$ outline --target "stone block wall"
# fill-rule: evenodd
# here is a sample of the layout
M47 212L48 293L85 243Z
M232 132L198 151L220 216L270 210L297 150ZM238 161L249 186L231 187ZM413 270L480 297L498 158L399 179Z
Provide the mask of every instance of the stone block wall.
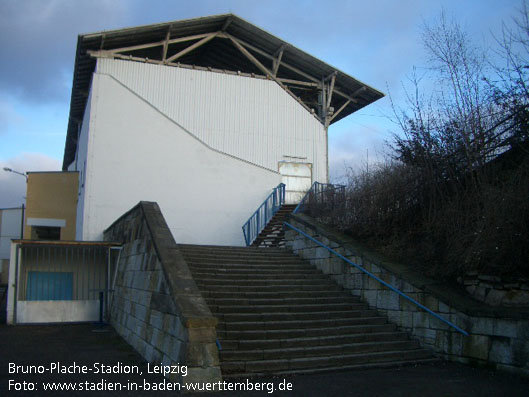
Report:
M221 378L215 329L217 321L212 315L196 286L185 261L181 255L157 204L148 202L140 202L137 206L122 216L105 231L105 240L123 243L110 302L110 321L119 334L150 363L187 366L187 374L184 379L180 374L170 375L170 380L177 382L218 382Z
M440 357L449 360L492 367L529 376L529 308L505 308L491 307L447 286L436 280L429 279L399 264L393 263L367 250L348 237L327 227L304 215L292 215L287 222L323 243L441 316L471 334L467 337L346 262L332 254L324 248L290 228L285 227L287 246L300 256L306 259L354 295L359 296L373 308L386 315L388 320L420 341L422 345L435 351Z
M459 277L458 282L464 286L468 293L476 299L492 306L527 306L529 303L529 279L517 279L505 280L497 276L486 275L475 272L467 272L464 277Z

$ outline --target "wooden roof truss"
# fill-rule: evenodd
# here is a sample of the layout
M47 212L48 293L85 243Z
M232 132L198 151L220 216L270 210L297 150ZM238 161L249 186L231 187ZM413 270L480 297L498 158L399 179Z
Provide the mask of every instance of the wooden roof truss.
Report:
M185 64L178 61L187 55L203 46L215 38L227 40L250 62L260 71L261 75L253 73L244 73L238 70L236 74L264 78L275 81L276 83L327 127L350 103L358 103L354 96L367 89L363 86L352 95L348 95L335 87L337 71L323 79L319 80L284 61L282 56L288 49L288 45L284 44L273 54L268 53L252 45L225 32L227 24L221 30L211 33L207 33L175 38L170 38L170 29L168 29L165 40L111 49L88 50L88 54L93 57L112 58L179 67L207 70L217 72L235 74L233 70ZM155 48L160 48L158 59L133 54L143 50L151 50ZM345 101L341 107L335 111L331 104L331 100L334 94L342 97ZM297 79L281 77L278 73L280 68L284 68L297 75ZM186 42L187 45L168 57L169 46ZM259 56L270 61L271 65L267 66L255 56ZM319 98L317 102L301 99L315 96ZM309 91L312 95L308 95L302 91ZM313 108L317 104L317 111Z

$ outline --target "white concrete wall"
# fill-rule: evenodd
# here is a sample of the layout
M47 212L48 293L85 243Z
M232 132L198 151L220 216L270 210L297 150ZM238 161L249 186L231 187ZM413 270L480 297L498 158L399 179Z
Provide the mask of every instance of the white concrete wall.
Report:
M312 164L313 180L323 183L327 182L327 153L326 132L323 125L276 83L270 80L204 71L112 59L98 59L97 72L111 75L165 115L178 123L208 145L218 150L273 170L278 171L278 162L282 160L293 160Z
M84 210L85 197L87 193L85 185L86 179L86 170L90 161L88 157L89 133L90 123L92 115L91 106L93 98L92 91L90 91L86 106L82 124L78 139L78 144L74 163L72 163L73 170L79 171L78 197L76 227L76 240L83 240L83 223L84 217L78 214L83 214Z
M99 300L81 300L77 301L17 301L17 315L16 320L17 324L40 323L84 322L99 320Z
M12 209L2 209L0 216L0 259L10 259L11 241L13 239L20 239L22 216L20 208L14 208Z
M158 202L176 241L182 243L233 245L244 245L241 226L280 181L278 173L217 151L206 145L180 125L112 77L104 74L94 74L91 93L89 135L85 137L84 126L79 150L85 151L86 166L78 213L82 227L82 235L77 237L87 240L98 240L102 238L102 233L111 223L141 200ZM79 167L85 162L79 151L77 163Z

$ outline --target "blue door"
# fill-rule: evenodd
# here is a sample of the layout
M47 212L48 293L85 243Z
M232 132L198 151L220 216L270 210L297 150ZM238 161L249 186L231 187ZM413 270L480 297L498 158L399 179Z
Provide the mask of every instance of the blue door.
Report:
M69 272L42 272L30 271L28 274L26 300L31 301L56 300L72 300L73 292L73 273Z

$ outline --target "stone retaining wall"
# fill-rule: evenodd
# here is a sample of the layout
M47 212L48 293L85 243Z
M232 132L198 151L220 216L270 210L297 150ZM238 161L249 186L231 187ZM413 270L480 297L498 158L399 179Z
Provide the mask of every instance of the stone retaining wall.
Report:
M486 275L475 272L467 272L464 277L459 277L458 282L464 286L468 293L476 299L492 306L527 306L529 302L529 280L523 279L511 280L507 281L497 276Z
M157 204L150 202L140 202L137 206L122 216L105 231L105 240L123 242L123 247L117 270L117 275L111 298L110 315L111 323L119 334L150 363L187 366L187 376L170 375L170 380L177 382L216 382L222 379L220 370L215 328L217 323L197 288L185 261L181 255Z
M529 376L529 308L494 308L472 299L465 294L449 288L441 283L410 271L407 267L390 262L360 246L350 238L327 227L304 215L292 215L287 222L334 249L347 258L408 295L417 301L468 332L470 336L463 335L344 261L297 232L287 227L286 232L287 246L330 276L339 284L361 298L381 313L387 315L389 320L419 340L423 346L433 349L440 356L448 360L488 366Z

